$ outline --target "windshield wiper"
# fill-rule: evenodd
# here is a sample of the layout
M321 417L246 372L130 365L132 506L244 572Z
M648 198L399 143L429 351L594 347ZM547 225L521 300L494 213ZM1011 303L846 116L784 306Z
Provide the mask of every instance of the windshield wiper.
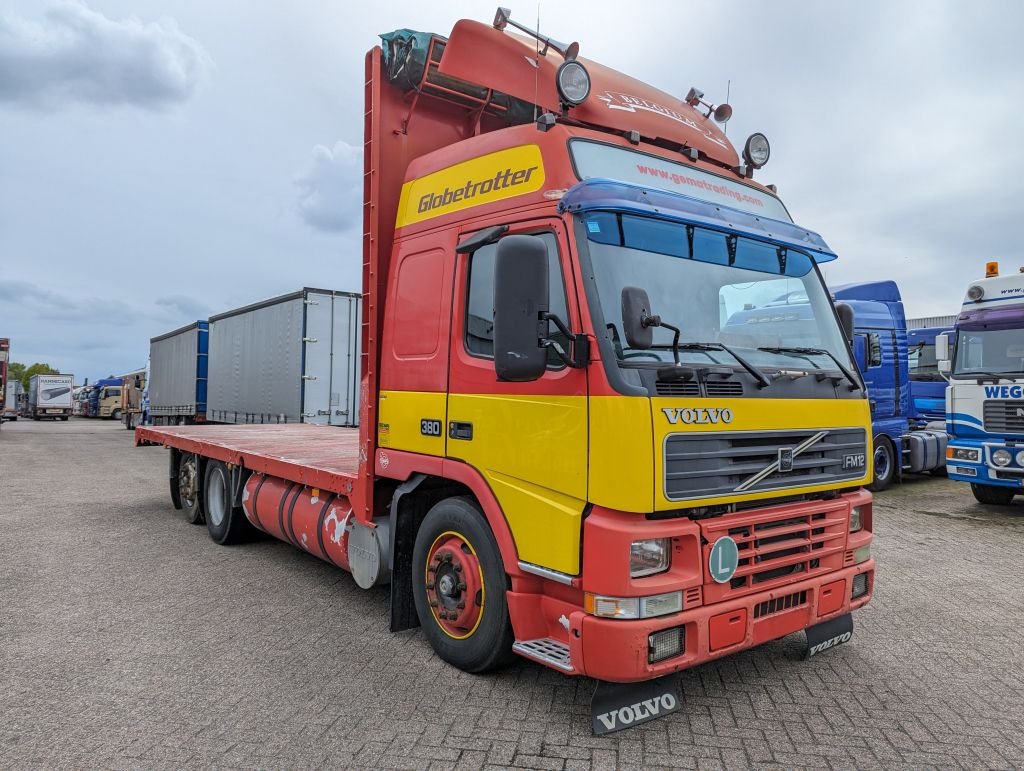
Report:
M710 351L717 350L726 352L736 360L757 382L761 388L771 385L771 381L762 371L758 369L747 360L730 347L720 342L686 342L677 345L678 350Z
M838 369L851 384L851 390L864 388L861 383L839 359L832 353L826 349L808 347L786 346L780 346L778 347L759 347L758 350L770 353L781 354L792 354L798 356L806 357L812 355L823 355L829 357L836 365Z
M965 378L982 380L992 378L995 382L1002 379L1013 380L1013 376L1024 374L1024 371L1009 371L998 373L987 371L966 371L954 373L953 377L959 379Z

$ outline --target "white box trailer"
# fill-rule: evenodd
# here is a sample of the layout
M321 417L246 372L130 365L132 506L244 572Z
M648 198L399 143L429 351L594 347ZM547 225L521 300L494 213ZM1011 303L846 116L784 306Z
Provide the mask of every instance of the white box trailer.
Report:
M72 408L73 374L52 374L50 375L34 375L30 378L28 392L28 414L33 420L50 419L69 420Z
M224 423L285 423L304 422L324 425L357 426L359 403L361 296L357 293L309 288L214 316L209 319L209 368L207 420Z

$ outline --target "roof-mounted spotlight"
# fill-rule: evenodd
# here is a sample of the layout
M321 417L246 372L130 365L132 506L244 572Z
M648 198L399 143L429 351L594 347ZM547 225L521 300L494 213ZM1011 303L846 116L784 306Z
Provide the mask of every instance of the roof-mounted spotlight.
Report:
M493 25L496 30L504 30L508 24L544 44L544 48L540 52L541 56L546 56L548 49L554 49L567 61L576 60L579 50L579 42L565 44L529 28L511 19L511 12L509 8L498 7Z
M590 93L591 83L589 74L584 66L577 60L567 60L561 64L556 73L556 85L560 99L565 106L575 106L583 102Z
M972 285L967 291L967 297L974 302L979 302L984 298L985 292L984 287L977 285Z
M744 146L743 153L744 160L753 168L759 169L765 165L769 159L770 155L770 145L765 135L761 133L754 133L748 137Z

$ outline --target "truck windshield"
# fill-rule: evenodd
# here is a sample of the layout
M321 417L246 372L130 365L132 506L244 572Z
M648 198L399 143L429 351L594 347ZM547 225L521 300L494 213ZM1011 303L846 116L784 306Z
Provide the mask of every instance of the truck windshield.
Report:
M1016 378L1024 375L1024 336L1021 329L1009 329L979 330L959 329L953 377L966 379L980 376L1003 375Z
M799 251L692 225L615 212L596 212L585 215L584 222L601 309L621 366L656 366L673 360L671 331L661 328L654 329L654 348L643 350L629 348L623 332L621 297L623 286L642 287L650 298L652 313L681 328L681 359L684 363L737 366L734 356L711 345L686 347L684 343L725 344L754 366L781 369L835 369L852 365L828 295L809 255Z

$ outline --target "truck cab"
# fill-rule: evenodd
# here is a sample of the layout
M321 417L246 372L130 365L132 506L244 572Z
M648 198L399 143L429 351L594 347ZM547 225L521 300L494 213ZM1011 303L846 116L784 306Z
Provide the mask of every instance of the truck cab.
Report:
M977 501L987 505L1007 505L1018 495L1024 494L1024 270L1000 276L998 263L992 262L986 266L986 277L970 283L952 333L936 338L940 370L949 375L946 403L947 430L951 436L947 457L947 468L951 479L969 483Z
M911 420L916 427L929 427L929 424L945 424L945 395L948 379L938 370L938 359L936 355L936 338L951 331L952 327L925 327L923 328L908 329L908 371L910 380Z
M106 419L119 420L122 412L122 378L106 378L95 382L95 390L91 393L94 401L92 416Z

